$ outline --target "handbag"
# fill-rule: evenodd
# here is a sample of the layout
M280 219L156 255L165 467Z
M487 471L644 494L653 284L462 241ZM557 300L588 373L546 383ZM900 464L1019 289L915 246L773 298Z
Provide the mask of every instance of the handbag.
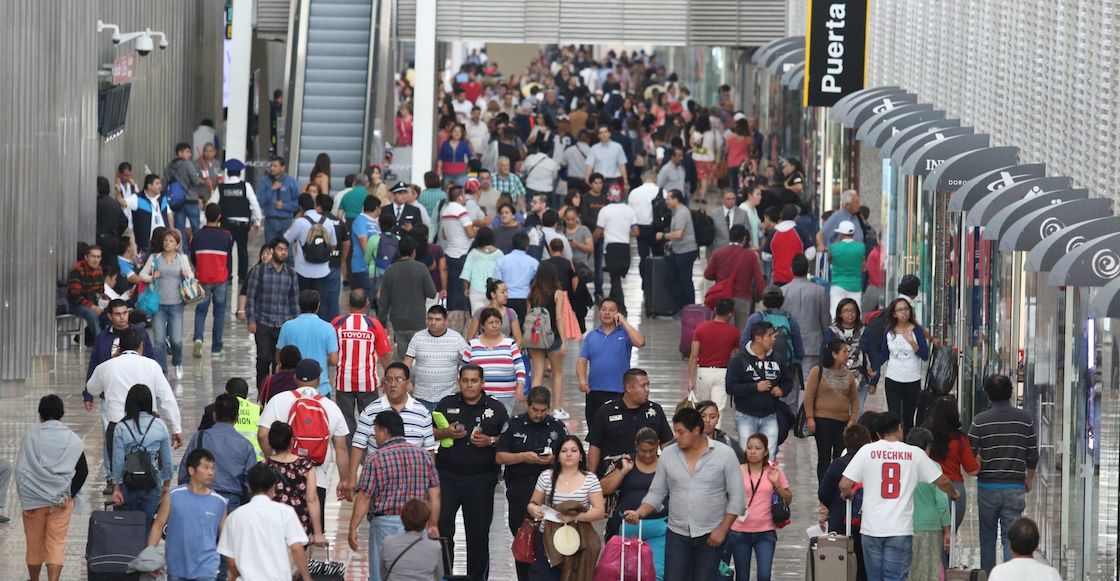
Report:
M790 523L791 514L791 510L788 504L779 494L775 493L772 495L771 514L772 521L779 528L783 528Z
M522 563L531 564L536 561L537 526L533 521L526 519L517 531L512 544L512 551L515 561Z
M148 285L147 285L137 300L136 306L140 311L149 316L153 316L158 312L160 304L157 288L158 280L154 280ZM150 259L153 263L153 270L158 273L158 261L154 255Z
M182 279L180 286L180 294L184 303L191 304L201 301L205 296L205 292L198 280L192 277Z
M732 269L732 275L713 284L704 295L704 304L710 309L715 310L716 303L720 300L726 298L733 298L734 294L734 287L735 279L749 250L744 249L744 253L738 259Z
M796 414L793 426L793 431L795 437L804 439L811 435L808 429L807 422L807 416L805 410L804 404L801 404Z

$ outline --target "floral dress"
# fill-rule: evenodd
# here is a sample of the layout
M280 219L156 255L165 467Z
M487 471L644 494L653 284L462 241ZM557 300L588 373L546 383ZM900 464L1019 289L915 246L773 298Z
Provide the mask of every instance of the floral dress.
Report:
M307 484L306 473L314 468L314 464L306 458L300 458L291 462L279 462L272 459L266 460L266 464L276 470L280 476L276 489L274 501L291 506L295 511L308 536L313 534L310 514L306 500Z

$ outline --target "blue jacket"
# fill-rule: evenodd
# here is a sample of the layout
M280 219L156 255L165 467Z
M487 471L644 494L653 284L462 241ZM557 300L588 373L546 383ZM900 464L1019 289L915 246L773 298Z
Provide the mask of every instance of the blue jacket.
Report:
M116 483L122 482L126 456L136 443L143 441L143 448L148 451L158 472L158 485L173 478L175 470L171 447L170 434L164 421L145 412L139 414L139 430L133 421L124 421L117 424L114 431L113 442L112 471L111 480Z
M879 344L879 352L874 355L873 368L877 373L883 364L889 360L890 354L887 342L887 338L889 334L889 330L885 330ZM918 346L917 356L923 360L928 360L930 353L925 331L920 325L916 325L914 331L915 342Z
M298 209L299 186L296 180L292 176L285 174L280 178L281 188L277 191L272 190L272 185L276 180L270 175L266 173L259 181L255 190L259 205L266 219L291 219ZM282 209L277 209L274 203L278 198L282 203Z

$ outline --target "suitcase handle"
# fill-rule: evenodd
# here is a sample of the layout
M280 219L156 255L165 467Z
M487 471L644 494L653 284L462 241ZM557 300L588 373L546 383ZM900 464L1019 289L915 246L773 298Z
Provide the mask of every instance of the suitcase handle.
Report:
M853 507L853 503L852 499L846 499L846 515L845 519L846 535L850 538L852 535Z
M949 558L949 569L953 569L957 566L960 556L957 551L956 524L956 503L951 499L949 500L950 510L950 535Z
M642 571L642 554L641 547L643 543L642 538L642 519L639 519L638 528L638 537L636 538L637 554L637 581L641 581ZM621 552L619 581L624 581L625 572L625 538L626 540L625 531L626 521L624 517L620 524L619 535L622 539L623 543L623 548Z

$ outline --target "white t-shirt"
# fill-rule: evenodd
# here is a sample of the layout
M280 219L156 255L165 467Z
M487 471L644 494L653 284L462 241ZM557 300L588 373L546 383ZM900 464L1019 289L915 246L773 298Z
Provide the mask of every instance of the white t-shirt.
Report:
M887 331L886 338L889 353L889 357L884 376L894 381L903 382L911 382L920 381L922 376L922 361L907 340L905 336L896 334L892 331ZM914 333L920 332L916 327Z
M540 192L552 192L556 183L556 178L561 167L550 157L543 153L537 153L528 157L522 164L526 171L524 187Z
M844 471L843 476L863 485L863 497L861 534L878 537L908 536L913 534L913 493L919 482L933 482L943 474L940 465L932 460L919 448L900 442L882 440L864 446L858 451Z
M652 224L653 218L653 201L661 189L654 183L645 183L631 190L628 200L628 204L634 211L638 225L647 226Z
M294 544L306 544L309 540L295 511L291 506L270 500L266 495L256 495L246 504L228 515L216 549L221 555L233 558L242 577L254 581L286 581L291 579L294 569L290 559L289 547Z
M297 392L306 397L312 397L319 394L315 388L303 387L296 390L283 392L271 398L262 411L258 421L258 427L269 428L274 421L288 422L292 406L296 400ZM345 437L350 433L343 414L338 406L330 398L324 397L319 401L327 415L328 427L332 437ZM329 489L329 479L335 463L335 451L333 441L328 446L326 459L322 465L316 467L317 486Z
M463 257L469 250L471 241L466 232L466 228L473 225L470 216L465 206L457 202L448 202L440 213L440 226L442 230L445 242L444 249L447 257L457 259Z
M1063 581L1057 570L1034 559L1020 558L1013 558L1012 560L996 566L988 577L989 581Z
M603 228L605 244L618 243L629 244L630 238L630 227L637 225L637 218L633 209L628 205L621 203L611 203L601 209L597 217L596 228Z

